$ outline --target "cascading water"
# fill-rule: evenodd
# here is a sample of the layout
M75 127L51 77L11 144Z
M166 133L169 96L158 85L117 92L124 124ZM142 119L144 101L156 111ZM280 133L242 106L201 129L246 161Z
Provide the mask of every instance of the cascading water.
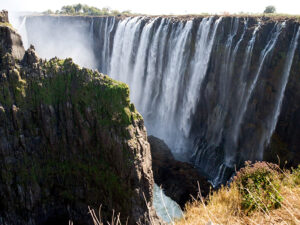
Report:
M29 46L29 45L27 37L28 37L26 27L25 28L26 21L26 17L25 15L20 25L18 26L16 26L18 30L22 35L23 33L22 37L23 37L22 39L24 47L26 50Z
M100 18L79 19L78 25L72 30L63 29L67 37L85 31L89 37L80 43L90 50L89 44L93 41L93 51L98 69L116 79L127 83L131 90L131 98L138 110L143 115L148 132L163 139L169 146L177 158L191 162L217 185L227 180L233 172L235 166L241 166L244 160L262 160L265 148L275 130L298 43L299 33L298 25L291 25L296 32L289 36L285 22L267 22L245 18L218 17L196 18L186 20L157 17L137 17L120 19L112 17L98 17ZM29 42L35 45L38 51L43 47L40 34L38 41L35 35L35 26L44 20L37 22L38 18L27 18L26 23ZM269 79L273 72L270 65L275 61L284 65L276 72L280 78ZM57 21L47 18L52 21L49 27L54 38L62 32L57 26ZM278 43L284 34L289 45L285 48L281 48ZM71 26L68 19L62 17L61 21L66 21L65 25ZM85 61L91 57L83 52ZM53 54L63 57L58 50ZM271 100L264 94L269 89L273 90L267 94Z
M237 125L238 126L240 127L243 120L243 118L248 107L249 101L252 95L254 88L256 87L259 76L260 75L264 65L265 65L265 61L270 54L272 54L272 50L273 50L278 38L281 31L284 25L284 23L280 24L276 24L273 29L269 41L263 50L262 50L259 61L259 65L258 69L250 86L246 94L246 97L244 101L245 103L242 108L242 110L240 114L240 118ZM258 147L258 151L250 153L249 158L253 159L257 159L261 160L263 155L262 154L263 152L261 144ZM263 143L265 140L262 138L259 143ZM240 129L241 128L238 128L238 134Z
M195 52L193 56L191 50L193 21L188 21L184 23L173 24L165 19L159 20L155 19L144 25L141 32L140 31L142 24L134 22L137 26L130 25L130 21L137 20L137 18L130 19L121 22L118 27L116 33L111 63L111 69L110 73L113 78L121 80L129 84L131 90L131 96L137 107L144 117L149 133L154 134L164 139L173 150L173 152L181 155L187 150L189 145L188 141L190 129L189 114L194 113L201 82L204 77L213 44L216 31L221 19L216 20L212 17L210 18L205 18L200 24L194 41L195 45ZM133 37L127 37L130 39L136 38L138 40L125 43L129 40L121 35L127 30ZM137 49L131 61L128 56L134 52L133 48ZM184 74L190 74L190 79L184 79ZM126 46L126 50L120 51L121 46ZM185 86L188 92L181 92ZM130 45L137 43L139 45L134 47ZM190 59L193 65L188 67ZM125 63L121 62L121 64L119 59L123 59Z
M298 29L290 44L289 50L286 59L284 67L284 70L281 82L280 83L279 91L276 98L275 106L273 111L270 115L270 117L267 129L266 139L265 143L269 144L272 135L276 127L276 126L280 112L281 107L284 96L284 94L288 80L294 57L296 48L297 48L300 34L300 26Z

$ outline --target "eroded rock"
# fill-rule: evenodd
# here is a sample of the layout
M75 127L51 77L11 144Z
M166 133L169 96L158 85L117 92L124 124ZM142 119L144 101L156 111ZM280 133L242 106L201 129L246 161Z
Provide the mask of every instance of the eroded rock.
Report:
M185 204L192 199L191 196L197 198L199 191L198 184L199 182L201 193L203 197L207 196L210 190L211 186L207 179L200 175L196 169L192 165L188 163L175 160L170 150L163 140L161 140L153 136L148 136L148 140L151 146L152 164L153 172L155 183L162 187L165 192L165 194L171 198L179 204L183 209Z
M143 224L150 224L150 216L156 225L160 223L156 216L152 206L153 190L153 177L151 167L150 145L147 141L147 136L142 117L131 105L129 98L129 89L127 85L113 80L97 72L79 68L71 59L61 60L55 58L49 61L39 60L32 46L24 54L17 54L13 49L23 49L20 37L8 26L0 26L0 72L1 76L0 83L0 195L0 224L12 225L23 224L35 225L40 224L68 224L69 218L76 224L93 224L91 218L88 214L88 206L97 209L102 205L102 221L110 221L113 210L120 215L121 220L124 225L127 218L129 224L134 224L139 220ZM12 40L12 36L19 40Z

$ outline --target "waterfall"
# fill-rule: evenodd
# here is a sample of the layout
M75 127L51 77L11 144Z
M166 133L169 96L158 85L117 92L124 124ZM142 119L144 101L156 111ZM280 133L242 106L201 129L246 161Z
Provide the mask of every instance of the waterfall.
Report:
M137 18L130 18L120 22L115 35L110 74L115 78L128 83L131 89L131 96L138 109L144 117L149 133L163 138L177 157L182 160L187 160L191 159L195 166L211 177L211 181L216 185L224 181L231 174L239 160L242 150L244 158L262 160L263 146L257 144L257 151L247 148L241 150L238 141L241 137L241 131L249 108L249 104L263 70L271 57L279 36L285 27L285 23L275 23L261 52L257 62L252 62L253 52L257 35L261 29L261 23L257 24L253 30L250 38L244 49L239 48L246 41L245 37L248 30L248 19L243 20L243 25L240 29L241 19L233 17L226 39L220 61L220 74L217 78L218 97L213 109L206 117L206 125L199 129L204 136L193 145L194 134L192 128L199 104L205 97L201 87L208 89L208 85L203 83L207 76L211 76L208 71L213 49L217 45L215 38L219 25L222 21L221 16L217 21L214 17L202 18L200 23L196 25L194 20L173 23L166 19L151 19L143 26ZM238 54L243 55L242 65L236 70L235 60ZM265 143L267 137L262 137L257 143ZM250 70L252 64L257 64L254 72ZM120 51L120 45L126 46L126 50ZM290 62L293 58L289 54L286 60ZM285 69L284 74L289 74L289 69ZM285 87L286 80L280 83ZM238 88L232 86L236 81ZM290 45L295 47L295 41ZM239 29L243 31L238 34ZM238 73L240 77L235 78ZM136 40L132 41L135 36Z
M261 53L259 62L259 66L252 82L246 94L245 101L244 99L245 104L242 107L239 120L238 121L237 126L240 127L246 112L249 101L252 95L253 91L256 86L259 76L260 75L264 65L266 65L264 63L267 58L272 52L276 43L280 33L284 25L284 23L280 23L282 24L276 24L273 29L269 41ZM250 157L251 159L255 159L262 160L262 154L263 150L261 144L258 146L258 150L254 153L252 152ZM262 138L260 142L265 142ZM240 130L240 128L239 127L238 130L238 134ZM253 155L253 154L257 153L257 156Z
M237 106L234 115L235 121L232 123L233 127L230 133L232 138L228 139L232 141L232 145L228 147L236 148L237 144L237 140L239 135L241 122L246 109L247 99L248 99L246 93L247 89L246 88L246 76L248 75L250 67L252 53L256 39L256 35L260 27L259 24L254 30L252 36L252 38L250 39L245 52L244 56L244 60L241 71L241 77L240 75L238 84L239 88L238 94L241 98L238 98ZM231 157L234 159L235 155Z
M139 18L128 19L119 23L114 40L114 45L111 62L111 69L110 74L113 78L121 80L129 84L131 91L131 98L136 104L137 108L144 116L149 133L156 135L163 138L173 150L173 152L180 154L186 150L188 144L186 140L189 136L190 128L190 115L194 113L197 102L200 97L198 94L200 90L201 83L205 75L217 28L222 18L217 20L213 17L202 19L198 27L195 41L195 52L193 56L190 47L192 40L192 29L194 25L194 21L190 20L185 22L173 23L165 19L158 20L154 19L145 24L140 32L141 26ZM184 74L190 74L189 79ZM181 92L184 88L188 92ZM131 56L133 52L137 53ZM136 55L136 58L130 58Z
M197 105L198 99L202 96L199 96L201 85L207 70L210 57L215 37L216 31L222 19L222 16L215 22L213 26L211 26L214 18L210 18L205 18L201 23L198 30L196 40L196 47L195 54L194 58L191 63L191 78L187 90L185 97L184 106L182 113L181 122L181 129L183 129L186 136L188 136L190 131L191 126L190 115L195 113L196 103ZM212 28L212 34L210 35L211 30Z
M53 16L38 17L39 19L35 16L24 16L23 19L22 25L17 29L21 36L24 43L24 47L26 48L31 44L33 44L40 57L49 59L55 57L65 58L70 57L78 64L92 69L97 68L97 64L93 49L94 41L95 43L94 32L95 18L90 17L85 20L81 20L76 23L72 22L72 17L65 17L65 20L61 20L61 17Z
M300 27L299 27L290 44L289 50L285 62L283 75L281 80L279 90L280 90L277 95L275 105L273 112L270 117L270 124L271 124L267 129L267 133L266 140L264 144L269 144L270 142L271 137L276 127L282 103L284 97L284 93L288 82L288 80L294 57L296 48L297 48L299 39L300 31Z
M111 18L106 18L105 23L105 29L103 35L104 40L102 52L102 58L101 65L103 66L101 71L103 71L103 73L108 73L110 61L110 40L112 31L115 24L115 18L113 17Z
M90 29L89 27L90 41L92 43L94 43L94 20L92 16L91 20Z
M28 40L27 36L28 38L26 27L25 28L26 22L26 16L24 16L20 25L20 26L17 27L17 29L22 35L23 33L22 37L22 41L25 49L29 48L29 44Z
M66 18L57 18L61 23L59 28L53 18L24 18L23 25L27 29L28 43L34 44L39 54L64 57L65 53L91 68L88 62L94 62L93 57L82 50L94 54L98 70L109 75L113 78L127 83L130 88L130 96L138 111L143 115L148 133L163 139L170 148L177 159L191 162L216 185L225 181L233 174L235 166L240 167L245 160L262 160L265 148L269 143L281 112L281 107L285 94L294 57L298 44L300 29L297 25L289 23L289 29L293 28L295 32L289 36L286 22L276 22L250 18L228 17L199 17L186 19L167 17L138 17L121 18L115 17L102 17L82 20L78 17L78 22L73 24ZM278 77L272 77L275 72L271 66L273 62L283 66L276 73ZM282 36L289 46L281 49ZM268 95L264 95L267 86L273 88ZM52 48L43 51L41 43ZM61 33L68 38L62 41ZM83 38L86 32L90 36ZM41 32L37 27L44 27ZM53 40L48 40L49 33ZM76 39L75 43L68 39ZM41 34L35 33L37 29Z

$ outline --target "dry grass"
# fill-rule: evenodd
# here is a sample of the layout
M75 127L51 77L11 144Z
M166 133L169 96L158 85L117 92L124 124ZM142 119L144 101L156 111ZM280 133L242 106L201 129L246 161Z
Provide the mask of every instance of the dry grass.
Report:
M108 222L104 223L101 218L101 207L100 205L98 212L98 216L95 210L89 207L88 206L89 213L91 216L94 225L105 225L103 224L112 225L122 225L120 219L120 214L116 215L115 214L114 210L113 212L111 222ZM75 225L72 223L74 222L70 220L69 223L69 225ZM128 222L127 221L125 225L127 225Z
M260 208L248 213L241 207L242 203L242 197L241 192L237 184L233 182L230 187L222 187L217 191L211 193L205 203L202 197L200 196L192 202L187 204L186 207L184 217L180 220L176 222L176 225L189 225L226 224L230 225L251 224L267 225L276 224L288 224L295 225L300 224L300 168L292 173L289 171L282 171L280 180L281 184L281 188L278 192L283 199L281 203L281 207L277 209L266 209ZM259 203L264 201L258 197L254 200Z
M211 192L209 196L205 199L199 196L191 202L186 205L183 217L179 220L170 222L173 225L222 225L253 225L300 225L300 164L298 168L292 171L286 170L281 170L277 167L279 171L274 179L278 179L280 183L280 190L273 185L270 180L267 179L274 190L270 192L272 198L275 194L279 195L281 200L279 208L264 206L266 202L262 197L252 193L247 189L250 195L254 197L254 201L256 204L256 208L252 208L255 210L243 209L243 197L242 193L245 193L245 188L242 189L238 182L240 180L236 179L228 186L222 187L217 191ZM121 225L119 213L117 216L113 211L111 222L102 223L101 216L101 206L97 213L89 207L89 214L91 215L94 225L102 225L106 224L111 225ZM245 168L246 173L255 171L256 168L260 169L265 166L263 164L270 165L267 163L257 163L256 166ZM148 219L147 224L156 225L156 220L149 215L151 215L150 208L148 208ZM142 225L146 222L138 222L137 225ZM73 225L71 220L68 225ZM199 187L199 193L201 193L200 186Z

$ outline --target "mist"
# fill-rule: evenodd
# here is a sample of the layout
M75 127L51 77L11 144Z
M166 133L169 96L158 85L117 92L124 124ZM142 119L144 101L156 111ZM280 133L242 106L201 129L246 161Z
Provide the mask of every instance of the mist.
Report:
M91 30L93 25L89 18L82 18L74 23L74 17L67 17L64 23L60 23L57 17L49 16L39 17L39 19L34 19L34 16L29 16L11 13L10 16L10 21L20 34L22 36L23 44L26 50L30 45L34 45L39 57L49 59L56 57L63 59L70 57L78 64L83 67L86 67L92 69L96 69L97 65L93 50L93 38ZM27 26L29 22L31 26ZM89 20L88 22L84 20Z

